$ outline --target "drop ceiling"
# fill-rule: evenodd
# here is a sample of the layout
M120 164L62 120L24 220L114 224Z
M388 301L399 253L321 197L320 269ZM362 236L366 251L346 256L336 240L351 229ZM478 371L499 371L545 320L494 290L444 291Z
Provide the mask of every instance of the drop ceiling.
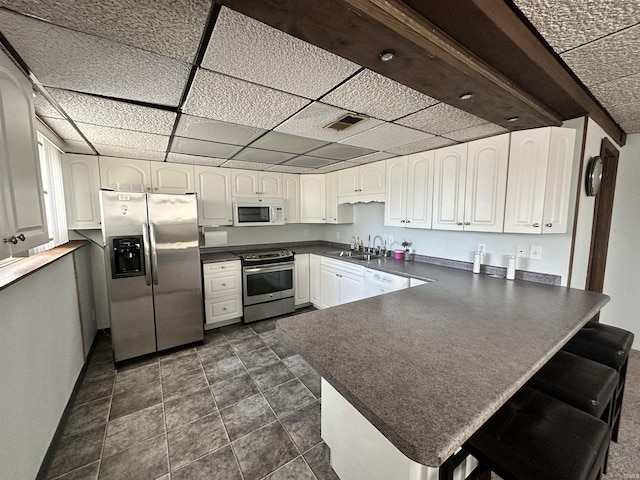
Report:
M488 121L491 102L478 109L468 108L458 100L444 102L381 74L210 0L161 1L145 0L111 0L93 3L70 0L0 0L0 28L5 46L18 55L40 90L34 101L37 115L66 142L67 152L294 173L329 172L387 158L427 150L506 132L507 127ZM590 0L515 0L515 4L549 44L544 47L558 55L628 134L640 131L640 57L627 53L640 50L640 6L635 2L605 2ZM363 116L364 120L343 131L324 128L348 113Z

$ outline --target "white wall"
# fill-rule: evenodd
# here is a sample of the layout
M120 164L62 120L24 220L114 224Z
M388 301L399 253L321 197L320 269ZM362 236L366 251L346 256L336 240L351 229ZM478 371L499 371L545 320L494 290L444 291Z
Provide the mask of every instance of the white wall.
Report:
M1 332L0 339L0 363L2 367L0 397L0 461L2 478L21 480L34 479L54 434L83 364L82 340L72 254L66 256L0 291Z
M604 286L603 292L611 296L611 301L603 310L600 318L601 322L617 326L633 332L635 336L634 349L640 349L640 298L638 285L640 285L640 254L638 254L638 246L640 242L640 134L633 134L628 136L626 145L621 150L619 161L613 210Z
M324 225L318 224L290 224L282 226L237 227L226 227L212 228L211 230L227 231L228 237L228 246L232 246L289 242L320 240L323 238L323 233Z

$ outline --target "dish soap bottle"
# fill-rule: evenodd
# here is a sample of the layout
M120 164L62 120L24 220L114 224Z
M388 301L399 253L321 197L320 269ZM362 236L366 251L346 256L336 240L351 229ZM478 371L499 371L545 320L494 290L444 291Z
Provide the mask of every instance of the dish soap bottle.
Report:
M355 237L352 237L350 245L350 250L353 252L355 249Z

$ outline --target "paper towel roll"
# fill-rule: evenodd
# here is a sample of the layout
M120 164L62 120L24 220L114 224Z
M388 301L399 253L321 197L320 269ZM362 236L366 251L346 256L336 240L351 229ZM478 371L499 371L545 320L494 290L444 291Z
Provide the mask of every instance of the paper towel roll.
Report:
M227 231L221 231L205 230L204 235L204 239L205 247L215 246L222 245L226 245L228 241L227 240Z

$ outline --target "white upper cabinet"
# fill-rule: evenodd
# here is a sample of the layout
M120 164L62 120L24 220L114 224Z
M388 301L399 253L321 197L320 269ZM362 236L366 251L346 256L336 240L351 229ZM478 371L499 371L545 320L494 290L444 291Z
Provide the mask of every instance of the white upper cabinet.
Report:
M194 166L190 165L164 162L150 162L152 190L155 193L178 194L192 193L195 192L194 177Z
M301 220L300 215L300 176L296 174L285 174L282 174L283 198L285 218L285 223L300 223Z
M143 193L152 191L151 172L150 161L116 158L99 156L100 174L100 182L101 188L125 192L134 192Z
M551 127L514 132L511 135L511 141L504 228L504 232L517 233L566 233L574 145L575 131L571 129Z
M338 172L332 172L325 175L325 223L330 224L336 224L353 223L353 205L345 204L338 204L338 196L337 192L338 186Z
M380 161L343 170L337 171L338 185L337 193L340 203L355 202L384 201L386 185L385 181L386 173L386 161Z
M464 224L464 231L495 232L502 232L503 228L509 148L509 133L497 136L469 142L468 147L465 193Z
M198 225L205 226L232 225L233 216L232 211L231 178L231 170L222 168L195 165L194 169L195 173L196 185L195 185L198 198Z
M67 222L68 229L101 229L99 195L100 183L98 157L90 155L65 154L62 159L62 166Z
M387 189L385 203L385 226L403 226L411 228L430 228L432 216L432 202L434 153L430 151L386 160L387 168L386 177Z
M325 174L300 175L301 209L301 223L325 223L326 214L325 209Z
M0 52L0 139L0 216L0 239L0 256L4 258L14 253L21 252L40 245L49 241L43 195L42 184L34 122L35 116L32 101L31 85L6 56Z
M274 172L264 172L245 170L232 169L232 196L237 197L283 198L282 173Z
M434 188L432 229L463 230L467 153L467 144L460 144L435 150L434 157Z

